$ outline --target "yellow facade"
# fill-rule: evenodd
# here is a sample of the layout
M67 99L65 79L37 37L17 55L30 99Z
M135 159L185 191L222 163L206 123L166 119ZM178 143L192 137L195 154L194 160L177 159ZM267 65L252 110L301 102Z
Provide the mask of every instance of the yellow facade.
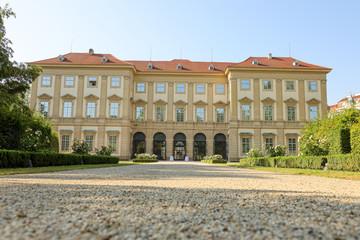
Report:
M331 69L319 67L300 68L286 67L237 66L229 64L224 70L216 72L216 63L199 63L199 69L214 64L215 70L191 71L185 68L186 64L197 66L195 62L177 60L184 65L184 69L164 70L139 70L138 63L105 65L100 62L96 64L78 64L71 59L75 54L64 55L72 64L64 64L55 60L33 62L43 68L43 73L32 83L31 106L40 111L44 111L44 102L47 102L46 115L53 121L55 130L59 132L60 148L62 152L71 152L71 144L75 138L91 142L94 149L114 143L116 150L113 155L118 156L122 159L129 159L137 151L154 152L166 159L173 155L177 160L188 156L190 160L199 159L204 155L221 154L232 162L244 157L249 148L259 148L263 150L266 143L276 145L286 145L291 154L298 154L297 138L300 130L313 114L327 114L326 75ZM154 69L157 63L153 61Z

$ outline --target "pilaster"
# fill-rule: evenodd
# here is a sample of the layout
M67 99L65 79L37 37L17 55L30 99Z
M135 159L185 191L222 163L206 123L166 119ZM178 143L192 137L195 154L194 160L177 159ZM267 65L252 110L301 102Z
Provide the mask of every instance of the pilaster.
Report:
M101 126L99 126L98 129L98 135L97 133L98 141L97 140L98 145L97 148L99 149L102 147L100 146L105 146L106 141L105 137L106 139L105 126L103 125Z
M76 114L76 118L82 118L83 108L84 90L84 77L83 75L79 75L78 78L78 82L77 97ZM78 138L79 140L81 139L79 138Z
M172 83L168 83L168 92L167 115L167 120L170 122L174 121L173 120L173 109L174 93L174 84ZM169 156L168 154L167 156Z
M238 137L238 132L237 128L233 127L232 126L229 130L228 146L229 148L228 157L229 161L239 161L238 150L238 141L239 135Z
M61 75L56 75L55 79L54 90L54 96L53 113L53 117L59 117L59 112L60 100L61 82Z
M99 117L101 118L105 118L106 116L106 111L107 93L107 76L102 76L101 78L101 82L100 99L100 112Z
M214 122L213 118L214 114L213 105L213 94L214 96L213 89L213 85L212 83L208 83L207 100L208 104L207 105L207 122L210 123Z
M236 121L238 117L237 112L237 91L237 79L235 78L231 78L230 81L230 117L230 121Z
M299 121L304 121L306 120L306 116L305 95L305 87L304 80L300 79L298 82L299 104L299 112L300 116L299 117Z
M131 142L130 135L130 128L128 127L123 127L121 132L120 143L120 156L119 158L123 160L129 160L130 156L130 140Z
M260 88L259 88L260 86L259 79L254 79L253 82L253 89L254 107L254 120L256 121L260 121Z
M327 87L326 85L327 81L326 79L322 79L321 82L321 114L324 116L328 115L327 114Z
M123 96L124 94L123 101L123 111L122 118L126 120L127 120L131 119L129 118L130 114L129 115L130 109L130 84L131 78L129 76L125 76L124 79L124 85Z
M283 121L284 118L283 113L283 88L282 79L277 79L276 82L276 121Z
M35 81L32 82L31 89L31 93L30 108L32 108L36 109L37 97L38 84L40 80L40 77L37 78L33 80Z
M153 106L154 90L154 83L152 82L148 82L148 95L147 112L147 122L149 122L153 121Z
M188 86L188 102L187 109L188 113L187 116L187 122L193 122L193 100L194 96L193 83L189 83L187 84ZM192 147L191 148L192 150ZM189 157L190 159L190 156ZM192 156L191 157L192 159Z

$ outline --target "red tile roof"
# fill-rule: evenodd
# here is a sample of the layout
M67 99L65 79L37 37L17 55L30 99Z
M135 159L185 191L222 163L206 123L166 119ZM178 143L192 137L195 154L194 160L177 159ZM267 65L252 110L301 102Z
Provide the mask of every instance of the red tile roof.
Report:
M299 61L299 66L294 66L293 63L299 60L289 57L272 57L272 60L267 57L250 57L244 61L240 63L235 64L228 67L243 67L248 68L246 67L257 68L281 68L302 69L316 69L327 70L331 70L331 68L328 68L316 65L310 64L305 62ZM255 59L258 61L258 65L253 65L252 63Z
M141 72L183 72L181 73L188 72L196 72L201 73L205 72L214 73L214 72L223 73L229 65L233 65L235 63L225 62L195 62L188 60L175 59L171 61L151 61L153 68L148 70L149 61L128 61L126 62L134 64L137 70ZM182 68L181 71L177 69L178 64L181 64ZM214 66L214 70L209 70L209 66L212 64Z
M299 61L301 66L294 66L293 63L297 60L293 58L281 57L273 57L271 60L266 57L251 57L240 63L226 62L195 62L183 59L175 59L171 61L151 61L153 67L152 69L148 69L148 65L150 61L134 61L136 60L123 61L116 58L110 54L95 54L91 55L88 53L70 53L63 55L65 61L58 61L58 57L32 62L29 64L40 65L44 64L49 65L104 65L134 66L140 72L178 72L217 73L224 73L227 67L238 68L280 68L303 69L312 69L331 70L331 68L327 68ZM254 59L258 59L258 65L253 65L252 63ZM106 62L102 62L102 57L104 56L109 60ZM177 69L179 63L182 67L181 71ZM209 67L212 63L214 70L210 70Z
M30 64L38 65L45 64L67 65L75 64L76 65L128 65L132 65L116 58L113 55L109 54L95 54L91 55L88 53L69 53L64 55L63 54L64 60L65 61L58 61L58 57L48 59L39 61L31 62ZM104 55L108 60L107 62L102 62L102 59Z

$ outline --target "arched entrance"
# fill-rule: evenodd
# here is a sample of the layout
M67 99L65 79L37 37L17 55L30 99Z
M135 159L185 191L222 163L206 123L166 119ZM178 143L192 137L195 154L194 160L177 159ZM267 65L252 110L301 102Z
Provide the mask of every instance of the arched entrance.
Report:
M205 155L206 157L206 137L204 134L200 133L199 133L194 136L194 161L198 161L202 160Z
M163 133L159 132L160 133L156 133L153 138L153 154L157 155L159 160L165 160L166 158L166 137Z
M174 135L173 150L174 148L174 159L177 160L184 160L186 155L186 136L182 133L178 133Z
M140 153L145 153L145 134L141 132L138 132L134 134L133 139L133 159L135 156L135 154Z
M217 154L222 156L224 158L222 159L227 159L227 151L226 136L224 134L218 133L220 134L216 134L214 138L214 155L216 155Z

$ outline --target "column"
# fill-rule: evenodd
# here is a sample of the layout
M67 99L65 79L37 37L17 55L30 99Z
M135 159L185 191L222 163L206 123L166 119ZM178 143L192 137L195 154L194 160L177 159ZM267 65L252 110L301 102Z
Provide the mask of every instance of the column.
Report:
M298 86L299 100L299 111L300 115L299 117L299 121L304 121L306 120L306 116L305 97L305 91L304 80L300 79L298 82Z
M254 79L253 82L253 89L254 107L254 119L255 121L259 121L261 120L260 115L260 92L259 79Z
M148 93L147 110L147 122L149 122L153 121L153 111L154 113L153 106L154 89L154 84L153 82L149 82L148 85Z
M208 123L212 123L214 122L213 118L214 114L213 105L213 84L211 83L208 84L207 97L207 121Z
M53 113L53 117L59 117L60 96L61 86L61 75L56 75L55 79L54 90L54 96Z
M106 113L107 105L106 106L107 98L107 78L109 77L105 76L102 76L101 78L101 82L100 99L100 112L99 116L100 118L104 118L106 117Z
M131 119L129 118L130 98L130 82L131 78L129 76L125 76L124 79L123 99L123 111L122 118L126 120L127 120Z
M38 84L40 80L40 77L36 78L32 83L31 88L31 93L30 108L32 108L36 109L37 95Z
M79 75L78 78L77 99L76 112L76 118L82 118L83 116L83 108L84 90L84 77L83 75Z
M324 116L328 115L327 114L327 87L326 85L327 81L328 80L325 79L321 80L321 114Z
M187 113L188 111L187 117L187 121L189 122L193 122L193 100L194 94L193 87L193 83L189 83L187 84L188 88L188 96ZM190 156L189 157L190 159ZM192 156L191 157L192 159Z
M74 139L76 139L80 141L81 143L81 126L76 125L74 129Z
M283 116L283 94L282 85L282 81L281 79L277 79L276 82L276 117L276 121L283 121L284 117Z
M168 95L167 112L167 121L172 122L173 120L173 109L174 93L174 84L172 83L168 83Z

